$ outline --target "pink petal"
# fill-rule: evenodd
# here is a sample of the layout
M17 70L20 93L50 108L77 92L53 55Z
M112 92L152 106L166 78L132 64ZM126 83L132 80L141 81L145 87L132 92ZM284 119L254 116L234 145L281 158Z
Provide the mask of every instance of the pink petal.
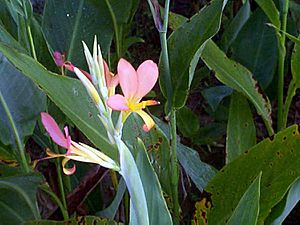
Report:
M117 71L118 69L118 74L121 88L126 99L128 99L132 98L135 94L138 86L137 75L136 71L135 70L130 63L126 61L127 60L121 58L119 61Z
M105 60L103 60L104 70L106 85L108 88L110 85L112 76L110 74L109 68Z
M68 143L67 139L64 135L60 129L58 125L55 121L48 113L42 112L41 115L41 119L44 126L46 130L49 134L53 141L60 146L66 149L68 148Z
M109 71L109 68L106 62L106 61L103 60L104 70L105 75L106 85L108 88L112 87L116 87L118 85L119 81L119 76L117 75L115 75Z
M107 103L108 106L114 110L123 111L129 110L129 108L127 104L127 102L124 96L117 94L115 95L114 95L108 98Z
M156 63L155 63L151 60L146 60L139 66L137 70L138 86L137 93L136 91L135 97L139 100L152 90L152 89L157 81L158 77L158 68Z

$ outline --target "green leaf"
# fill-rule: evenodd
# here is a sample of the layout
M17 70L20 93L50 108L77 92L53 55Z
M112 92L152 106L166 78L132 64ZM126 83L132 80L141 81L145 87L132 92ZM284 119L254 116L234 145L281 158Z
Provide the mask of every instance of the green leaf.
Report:
M207 40L216 34L220 26L220 20L223 8L227 1L219 0L214 0L207 6L171 34L168 40L168 44L170 67L170 71L172 82L173 95L172 104L175 108L181 108L185 103L193 76L194 75L189 73L190 66L196 54L199 56L204 45ZM160 66L161 73L160 82L162 91L165 96L167 92L163 77L165 73L165 69L161 64ZM195 67L195 59L193 63Z
M226 133L226 124L224 123L211 123L207 125L204 125L206 126L200 128L198 133L194 136L192 138L194 143L198 145L210 145L215 143L219 141ZM224 110L221 111L224 112Z
M169 25L168 23L169 29L170 27L173 31L178 29L181 26L188 21L188 17L187 19L186 17L179 14L174 13L170 11L169 14Z
M181 109L177 111L177 124L178 128L182 134L186 137L188 137L194 135L199 129L199 122L198 117L192 110L187 107L182 107Z
M240 224L247 225L256 225L259 213L260 190L260 185L262 173L260 171L260 173L249 187L242 197L229 220L227 224L230 225L236 225Z
M228 163L232 161L243 153L250 148L256 144L256 134L255 125L253 119L252 113L247 100L244 96L238 93L234 93L231 98L231 100L229 112L229 116L227 128L226 154L226 162Z
M295 43L291 58L291 70L292 76L294 81L299 88L300 84L300 41L299 43Z
M231 21L228 27L226 27L224 32L222 36L221 43L222 49L226 52L228 48L229 48L236 38L242 28L248 20L250 16L251 11L250 6L250 4L248 0L246 0L246 3L241 7L236 15Z
M97 217L92 216L88 216L82 217L83 216L79 216L66 221L62 221L44 220L39 220L22 223L22 225L67 225L65 224L72 225L76 225L80 224L89 225L122 225L122 223L118 223L114 221L106 219L102 219Z
M99 149L117 161L117 149L110 144L106 135L106 131L102 125L97 115L98 112L80 81L63 76L57 75L48 71L40 64L28 56L17 52L3 44L0 43L0 51L19 69L27 76L40 86L51 99L74 123Z
M172 219L170 214L162 192L162 189L157 176L149 160L146 149L141 139L138 139L136 149L137 147L137 154L136 161L139 171L145 192L148 209L149 216L149 220L150 224L157 224L172 225Z
M226 97L232 94L233 90L229 87L227 86L222 85L218 86L212 87L205 89L201 92L203 96L208 103L210 107L211 107L213 111L216 111L221 101Z
M275 4L273 0L255 0L256 2L264 12L267 16L273 25L277 27L278 28L280 28L280 15L278 9L277 9Z
M35 174L29 174L22 176L18 176L4 177L0 178L0 215L1 221L5 222L6 225L13 225L22 223L31 219L39 219L39 212L37 206L36 198L36 194L38 186L42 181L42 176Z
M294 125L276 134L272 140L268 138L253 147L248 151L235 160L225 166L213 179L207 186L206 191L210 193L213 206L209 212L209 224L225 224L225 221L230 218L233 209L237 206L240 199L252 181L260 171L262 171L261 186L260 211L257 224L263 224L273 207L279 203L284 197L291 185L300 175L300 135L298 131L298 126Z
M276 32L272 29L269 28L266 24L268 20L264 13L259 9L252 14L250 18L240 32L237 37L235 41L232 45L233 59L240 63L251 71L254 77L258 82L263 89L267 88L273 79L274 74L277 66L278 54L278 42L276 36ZM246 50L245 52L245 46L252 46Z
M286 198L281 201L275 208L275 213L279 213L277 212L280 211L279 215L274 215L273 208L269 217L273 215L273 216L277 216L275 217L276 218L272 217L272 221L266 224L279 225L281 225L287 217L291 212L295 206L296 206L300 199L300 179L298 178L291 186L291 187L286 196Z
M256 81L252 78L252 74L246 68L232 60L228 59L224 52L221 51L213 41L208 41L202 54L202 59L206 64L209 67L216 72L216 77L223 83L237 91L243 93L254 105L259 115L261 115L264 121L270 135L274 134L273 133L271 115L271 108L269 100L261 94L258 90Z
M211 166L201 161L201 160L198 153L194 150L184 145L178 143L177 148L177 157L181 165L187 174L192 180L198 189L202 192L205 188L210 180L216 175L216 169L215 169Z
M269 26L282 33L286 35L286 37L287 37L292 41L295 43L300 44L300 39L282 30L276 27L272 24L266 24Z
M294 46L291 58L291 67L292 79L289 85L289 86L286 99L285 102L284 113L283 117L284 121L284 125L286 126L289 109L292 102L293 98L296 94L297 89L300 87L300 43L295 43Z
M0 41L5 43L10 46L23 52L26 52L24 48L20 45L20 43L15 40L5 28L0 25Z
M46 97L34 84L30 79L24 76L0 53L0 93L1 97L0 104L0 139L3 144L16 146L17 135L23 143L26 137L32 134L38 117L41 111L45 110L46 106ZM16 130L13 130L15 126Z
M122 176L125 181L128 191L130 195L130 213L131 221L136 221L131 224L145 225L149 225L149 212L146 199L146 195L141 178L142 174L138 171L137 165L131 152L122 140L116 140L116 144L118 145L120 162L120 170L119 172Z
M0 1L0 24L5 28L8 33L14 37L17 37L17 29L16 24L14 20L11 16L9 11L7 7L6 1Z
M105 1L91 0L79 0L75 2L67 0L47 0L45 6L42 27L48 42L53 51L59 51L62 53L66 53L66 59L79 67L83 68L86 64L84 54L82 50L82 41L85 41L88 45L92 43L94 35L97 35L103 52L107 52L113 36L113 28L108 9L106 5Z

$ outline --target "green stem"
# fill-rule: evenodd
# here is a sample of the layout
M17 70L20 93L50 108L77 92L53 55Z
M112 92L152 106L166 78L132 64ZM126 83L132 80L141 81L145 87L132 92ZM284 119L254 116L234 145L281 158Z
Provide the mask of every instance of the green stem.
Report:
M172 82L170 72L170 68L168 50L167 39L168 19L169 12L170 0L166 0L165 2L164 15L163 26L161 30L159 30L160 39L162 51L161 65L163 68L164 73L163 76L165 83L166 87L167 103L167 111L169 112L171 111L172 103L172 97L173 93L172 86Z
M62 201L64 207L67 209L67 205L65 193L63 182L61 168L60 166L57 167L58 183L59 187ZM58 157L56 160L57 165L60 165L60 160Z
M283 112L283 100L284 92L283 94L284 84L284 65L286 53L285 43L286 39L286 35L285 35L287 24L287 17L289 4L289 0L285 0L283 9L282 18L282 22L281 31L282 29L281 37L279 33L278 35L279 41L279 51L278 72L278 103L277 126L277 130L280 131L285 127L284 123Z
M121 56L121 46L119 34L119 31L117 23L116 17L113 10L111 5L109 1L110 0L105 0L111 16L114 28L115 36L115 45L117 54L117 58L120 58Z
M169 124L171 132L170 149L171 171L172 198L173 206L173 220L174 224L179 224L180 218L180 209L178 195L178 185L179 177L177 155L177 143L176 120L176 110L172 108L172 101L173 97L172 82L170 72L169 56L168 51L167 39L168 19L169 14L170 0L166 0L165 2L164 15L163 26L161 30L159 31L162 51L162 65L164 73L163 76L165 81L166 87L167 101L168 99L167 106L167 110L170 114Z
M171 163L171 169L172 173L171 178L172 191L173 209L173 220L174 224L179 224L180 218L180 209L178 197L178 192L179 172L178 168L177 151L177 142L176 121L176 111L172 109L170 116L170 120L171 138L170 145L171 149L170 153Z
M25 0L22 0L23 10L25 17L26 30L29 42L30 43L31 53L34 59L37 60L37 59L34 43L32 34L30 24L30 22L28 18L28 13L26 9L26 5Z
M35 60L37 60L37 56L36 53L33 39L32 35L31 28L27 23L26 21L26 24L27 28L26 28L28 35L28 37L31 49L32 55Z
M43 187L42 185L41 189L49 195L56 204L57 204L60 209L64 220L68 220L69 218L67 209L65 208L60 200L55 193L50 190L49 191L47 187Z
M0 93L0 103L1 103L8 118L10 124L12 128L14 136L15 136L17 147L18 148L20 153L22 166L25 172L27 173L31 172L30 171L26 158L25 151L23 144L19 135L18 130L14 121L12 114L11 114L8 106L1 92Z

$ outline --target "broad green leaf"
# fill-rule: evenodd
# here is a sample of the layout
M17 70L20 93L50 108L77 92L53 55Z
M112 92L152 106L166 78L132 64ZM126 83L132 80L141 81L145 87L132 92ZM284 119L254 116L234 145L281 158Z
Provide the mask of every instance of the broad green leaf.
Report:
M171 185L169 177L170 177L169 148L169 141L161 129L161 124L166 125L160 120L155 118L157 125L147 133L143 131L142 126L144 123L142 119L137 115L134 112L127 120L123 129L123 138L126 142L133 146L136 144L136 138L142 139L145 145L148 152L153 166L159 178L162 187L167 196L171 194Z
M247 150L256 144L256 134L255 125L253 119L252 113L247 100L244 96L239 93L234 93L231 98L229 113L228 123L227 128L226 151L226 162L228 163L232 161L236 158L241 155Z
M14 37L17 37L17 29L16 24L14 20L11 16L9 11L7 7L6 1L0 1L0 24L5 28L8 33Z
M250 18L239 33L236 39L232 45L233 59L241 64L251 71L254 77L262 88L265 89L267 88L273 79L274 74L277 66L278 54L278 41L276 37L276 33L274 29L270 29L266 24L268 20L262 10L258 9L252 14ZM247 47L247 51L245 51L245 46L252 46L248 48Z
M53 51L59 51L66 54L66 59L79 67L83 67L85 64L85 59L82 47L82 40L89 44L93 42L94 35L98 35L97 36L103 51L107 52L113 36L113 26L110 17L109 11L104 0L80 0L76 1L62 0L47 0L45 6L43 20L43 24L42 26L47 40L50 46Z
M178 144L177 149L177 156L180 163L180 164L183 168L187 174L192 180L198 189L202 192L205 188L210 180L216 175L216 169L215 169L211 166L201 161L198 152L184 145L180 144Z
M237 91L243 93L254 105L259 115L261 115L264 121L270 135L274 134L273 133L271 115L271 108L269 100L261 94L257 88L257 83L252 77L251 72L241 65L229 59L218 47L213 41L208 41L202 54L202 59L206 64L210 68L216 72L216 77L223 83Z
M240 199L245 192L247 188L260 171L262 171L261 186L260 211L257 224L262 225L273 207L279 203L284 197L291 185L300 175L300 135L298 131L298 126L294 125L276 134L272 140L268 138L259 143L235 160L225 166L213 179L207 186L206 191L210 193L213 207L208 213L209 224L226 224L226 220L230 218L233 209L237 206Z
M267 16L273 25L277 27L278 28L280 28L280 15L278 9L277 9L275 4L273 0L255 0L256 2L264 12Z
M124 223L118 223L114 221L111 220L98 218L99 217L90 216L82 217L84 216L79 216L66 221L61 221L45 220L41 220L31 221L24 223L21 224L24 225L67 225L65 224L72 225L77 225L81 224L88 225L121 225Z
M38 117L41 111L45 110L46 106L46 97L34 84L30 79L26 77L19 71L0 53L0 96L1 94L0 103L0 139L3 144L16 146L17 135L23 143L26 137L32 134Z
M192 110L187 107L183 106L180 110L177 111L176 119L178 128L182 134L186 137L188 137L196 134L199 129L199 122L198 117Z
M170 71L172 82L173 95L172 104L174 108L181 108L185 103L193 75L189 73L190 65L196 54L199 56L204 45L207 40L216 34L219 29L221 16L223 8L227 1L219 0L214 0L207 6L171 34L168 40L168 44L170 67ZM164 79L165 69L161 63L160 65L160 72L161 70L160 82L163 94L166 96L167 91Z
M115 140L119 150L120 166L120 170L119 172L122 176L125 181L128 191L130 195L130 220L136 222L131 224L144 225L149 225L150 223L149 212L147 204L146 195L141 178L142 174L138 171L137 165L133 156L131 152L124 142L120 140Z
M216 111L221 101L226 97L232 94L233 90L229 87L227 86L222 85L218 86L212 87L205 89L201 92L203 96L213 111Z
M150 224L157 224L172 225L172 219L163 195L162 189L157 176L149 160L146 149L141 139L138 139L136 149L137 147L137 152L136 161L143 185L146 197L149 215L149 220Z
M141 128L143 121L135 116L131 116L127 121L131 124L129 127L125 126L125 130L123 130L123 138L133 145L136 143L136 136L142 139L148 152L152 164L158 176L164 192L170 195L171 193L171 185L169 177L171 176L169 169L169 141L170 135L168 125L159 119L155 117L156 126L147 133L144 132ZM201 161L199 155L196 151L181 144L178 144L177 150L178 158L179 162L188 175L199 189L199 190L203 190L211 179L215 174L215 169L211 166Z
M111 146L107 138L105 130L97 116L98 112L88 95L83 85L77 80L62 76L57 75L48 71L40 64L28 56L20 53L0 43L0 50L17 68L21 70L23 74L32 79L35 83L39 85L51 99L74 123L99 149L116 160L117 158L117 151L115 147Z
M291 187L286 196L275 208L275 210L273 209L268 219L266 224L279 225L281 225L297 204L299 202L300 198L300 182L299 177L291 186ZM272 221L269 220L272 219Z
M216 170L210 165L203 162L200 158L198 152L182 144L178 143L177 148L178 161L183 168L187 174L192 180L200 191L202 191L215 174ZM163 141L170 139L170 133L169 128L166 123L156 118L156 122L158 127L156 133L161 137ZM160 145L160 151L164 152L169 150L169 145ZM163 162L167 158L162 159L161 166ZM169 161L163 163L168 163Z
M21 46L19 42L16 41L4 27L0 25L0 41L5 43L10 46L21 51L25 52L25 49Z
M20 224L31 219L39 219L39 211L37 207L36 194L38 186L42 181L42 176L35 174L29 174L21 176L0 177L0 217L2 222L5 222L6 225L13 225Z
M222 49L226 52L228 48L229 48L236 38L242 28L248 20L250 16L251 11L250 8L250 4L248 0L246 0L246 2L239 10L235 17L233 18L228 27L226 27L224 32L222 36L221 43Z
M259 213L260 190L260 185L262 173L260 171L260 173L246 191L240 200L237 207L235 209L227 224L230 225L236 225L240 224L247 225L256 225Z

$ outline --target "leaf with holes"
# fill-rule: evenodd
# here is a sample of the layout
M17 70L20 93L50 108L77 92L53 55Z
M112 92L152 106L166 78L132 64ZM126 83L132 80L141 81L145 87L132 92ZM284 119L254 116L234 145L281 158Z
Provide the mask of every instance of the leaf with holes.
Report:
M78 217L70 219L66 221L61 221L45 220L41 220L31 221L21 224L24 225L67 225L65 224L74 225L82 224L87 225L121 225L124 223L118 223L112 220L104 219L98 218L100 217L88 216L85 217L79 216Z
M267 97L260 93L257 86L257 82L253 78L251 72L241 65L234 61L229 59L222 50L221 51L213 41L209 40L206 45L203 51L202 55L202 59L206 64L210 68L216 72L216 76L218 80L237 91L242 93L252 102L256 109L259 115L261 115L264 121L270 135L274 133L272 126L271 111L271 106L269 101Z
M210 193L213 207L208 212L209 223L218 225L223 224L230 218L240 199L245 192L247 188L260 171L262 171L261 186L260 211L257 224L263 225L272 208L282 200L292 184L300 175L300 135L298 131L298 126L294 125L276 134L272 140L268 138L259 143L235 160L225 166L212 180L207 186L206 191Z

